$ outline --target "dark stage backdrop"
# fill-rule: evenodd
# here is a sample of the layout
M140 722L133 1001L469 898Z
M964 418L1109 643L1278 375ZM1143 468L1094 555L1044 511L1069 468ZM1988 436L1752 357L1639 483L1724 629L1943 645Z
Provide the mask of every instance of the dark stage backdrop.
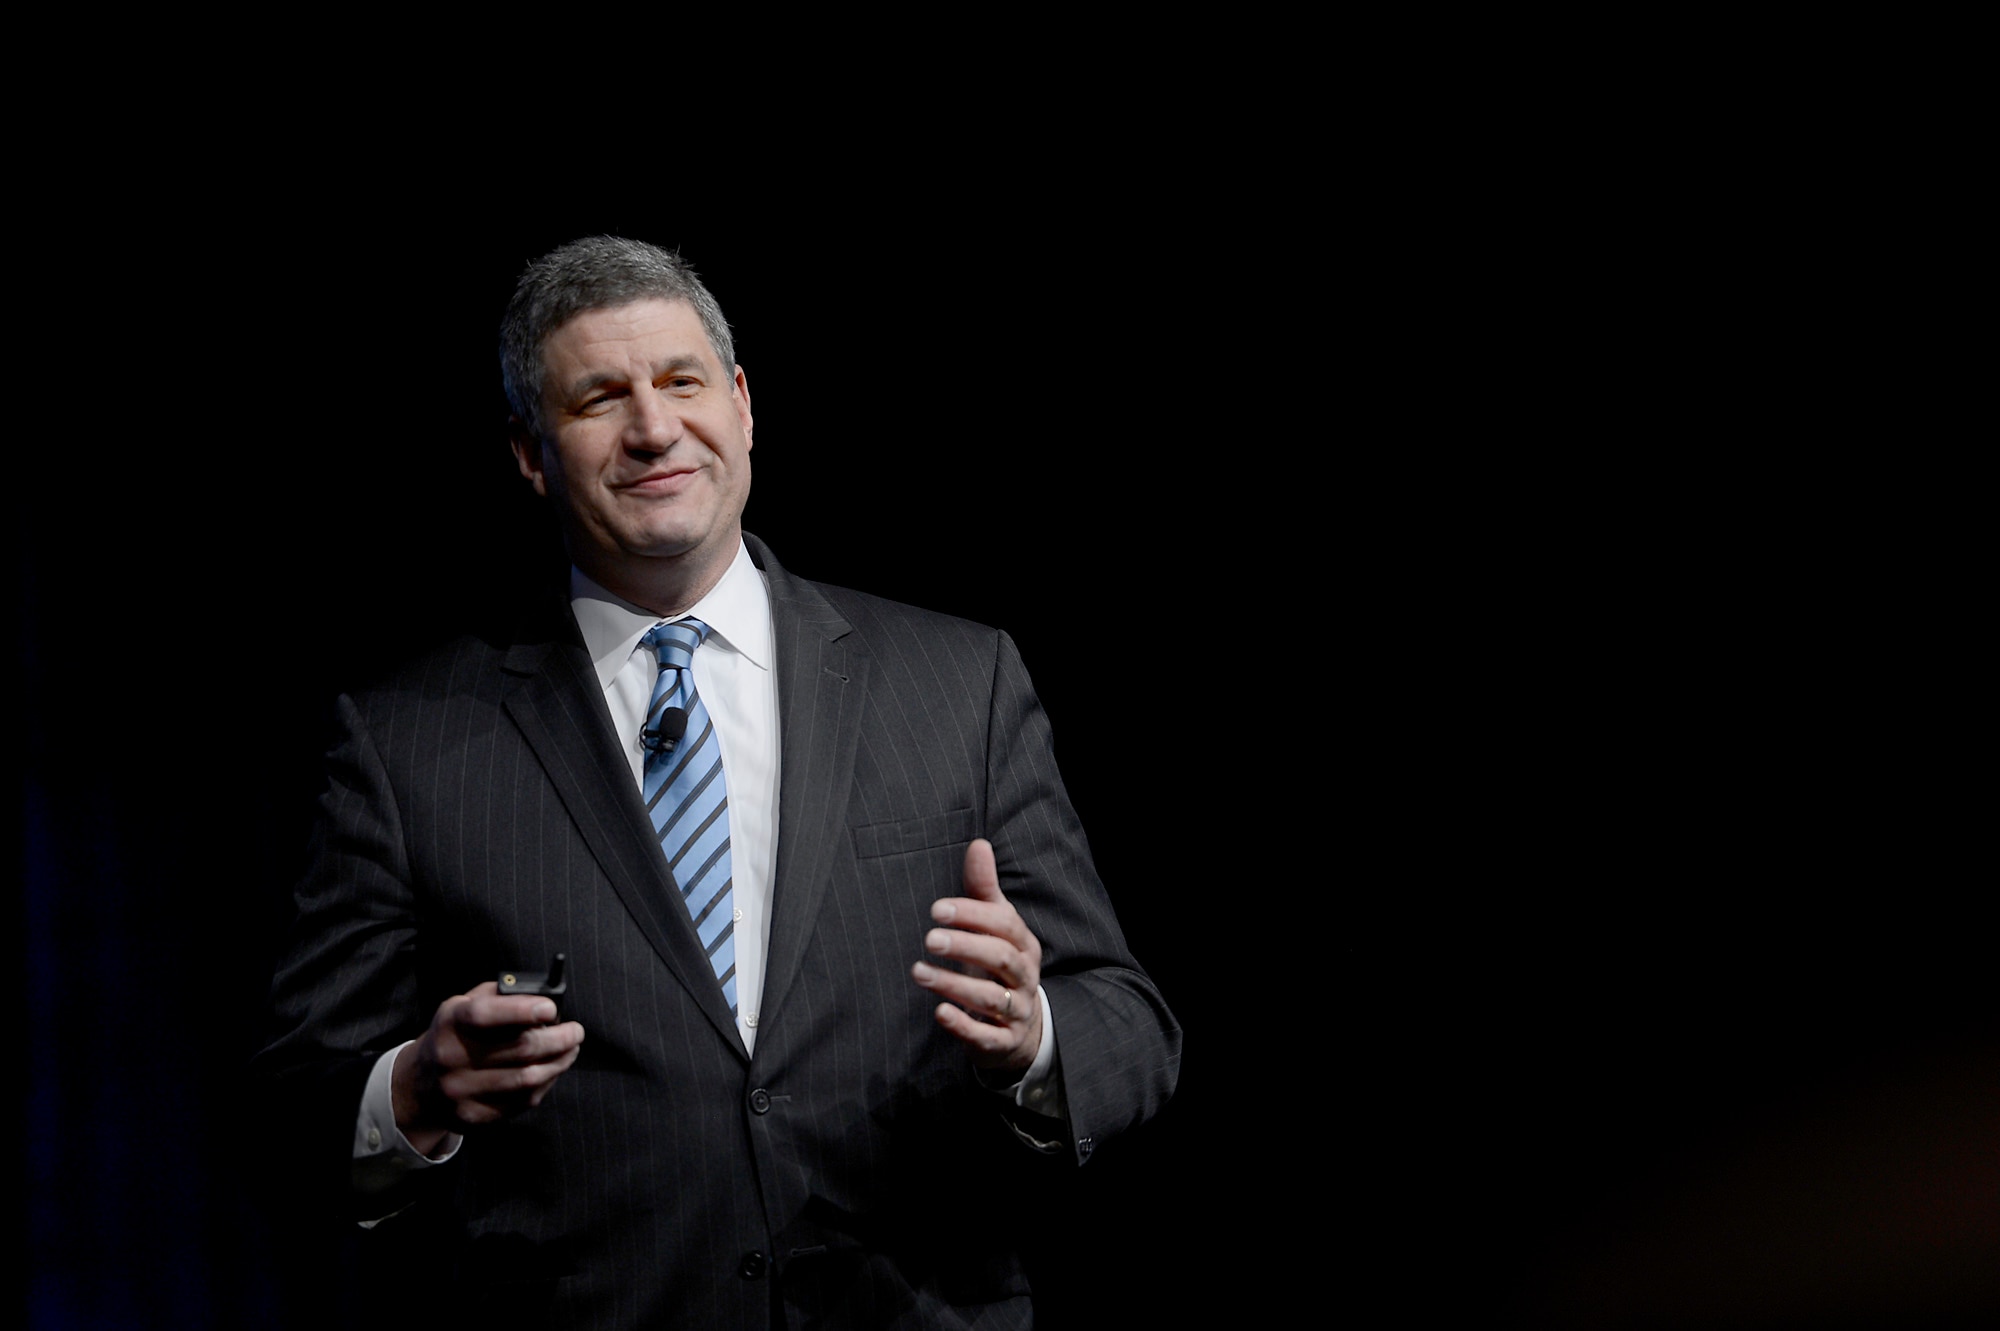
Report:
M1904 475L1862 449L1898 421L1833 366L1844 326L1773 227L1758 261L1555 207L1569 187L1459 125L1448 148L1337 171L1335 206L1307 188L1320 152L1204 173L1113 157L1034 176L1005 167L752 186L721 172L705 192L537 176L510 189L323 161L280 180L225 172L153 182L206 204L153 217L120 204L54 215L16 329L42 348L13 405L24 898L20 916L29 1326L363 1325L371 1314L352 1235L302 1236L255 1209L248 1181L288 1145L287 1124L243 1121L238 1086L305 846L333 695L503 606L502 591L559 556L504 444L492 329L518 266L562 239L609 230L683 247L734 320L759 425L748 524L798 573L994 623L1015 635L1053 719L1060 762L1131 940L1187 1028L1182 1090L1159 1122L1104 1149L1050 1204L1033 1255L1049 1327L1287 1321L1301 1299L1362 1325L1464 1316L1552 1326L1974 1326L2000 1310L2000 1041L1991 993L1991 856L1973 844L1991 802L1978 758L1971 533L1937 504L1949 478ZM1246 815L1225 858L1187 841L1191 751L1219 727L1239 756ZM607 208L535 201L560 192L616 194Z
M262 1039L263 996L303 857L335 696L429 645L507 613L523 582L561 568L560 547L508 454L493 346L496 320L521 264L566 238L608 230L683 248L732 317L758 420L754 491L746 522L799 574L994 623L1016 637L1056 726L1058 756L1133 945L1183 1017L1190 1054L1182 1093L1158 1122L1109 1148L1054 1195L1032 1248L1050 1326L1179 1310L1216 1289L1250 1206L1230 1156L1230 1104L1251 1091L1227 1069L1258 1037L1256 976L1219 985L1206 937L1215 926L1175 809L1193 779L1181 765L1221 684L1215 660L1160 659L1154 640L1189 636L1175 618L1221 623L1259 554L1271 448L1247 446L1262 394L1225 312L1229 279L1181 280L1189 236L1146 232L1133 212L1060 225L967 198L852 218L807 199L768 211L697 208L656 190L609 209L556 208L537 221L438 189L398 204L377 191L290 200L277 217L101 228L51 237L70 269L128 254L58 337L74 377L61 389L99 442L42 454L17 500L25 695L27 1217L34 1239L28 1305L34 1327L362 1325L373 1315L353 1236L265 1218L252 1200L262 1161L288 1150L287 1125L239 1118L241 1065Z

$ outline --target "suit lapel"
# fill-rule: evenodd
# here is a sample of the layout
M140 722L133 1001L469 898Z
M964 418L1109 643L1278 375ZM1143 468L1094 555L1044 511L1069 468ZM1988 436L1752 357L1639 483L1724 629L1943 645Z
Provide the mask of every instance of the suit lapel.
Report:
M503 668L515 679L504 705L535 753L583 839L632 917L671 973L692 994L707 1017L739 1055L747 1058L736 1026L678 893L615 736L596 675L567 608L561 607L561 628L510 648Z
M844 843L847 807L867 687L869 659L849 637L852 628L817 589L786 574L761 541L745 536L753 559L769 579L775 633L782 758L779 834L763 997L760 1006L765 1022L779 1017L819 913L836 850Z

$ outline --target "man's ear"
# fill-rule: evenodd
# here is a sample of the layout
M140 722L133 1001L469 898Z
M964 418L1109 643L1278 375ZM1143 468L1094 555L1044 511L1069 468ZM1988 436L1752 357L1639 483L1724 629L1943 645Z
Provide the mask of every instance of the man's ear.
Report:
M754 440L754 425L747 382L743 369L739 363L734 369L732 384L732 395L735 400L746 443L746 448L753 446Z
M540 440L537 434L526 427L517 416L510 416L508 424L509 440L520 471L529 481L538 495L546 497L547 493Z

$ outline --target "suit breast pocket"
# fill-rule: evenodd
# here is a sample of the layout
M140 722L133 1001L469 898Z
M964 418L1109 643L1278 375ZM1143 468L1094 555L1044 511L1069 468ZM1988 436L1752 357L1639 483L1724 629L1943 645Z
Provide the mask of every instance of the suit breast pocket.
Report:
M857 858L868 859L965 844L977 835L977 821L973 809L965 808L908 819L869 824L852 828L851 833Z

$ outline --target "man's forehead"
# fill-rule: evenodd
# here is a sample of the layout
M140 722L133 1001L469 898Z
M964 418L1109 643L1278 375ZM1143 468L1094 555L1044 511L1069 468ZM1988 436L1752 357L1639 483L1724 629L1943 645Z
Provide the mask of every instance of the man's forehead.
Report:
M720 360L694 307L686 300L646 296L633 301L579 311L549 333L542 347L545 372L552 373L606 357L621 358L641 352L650 360L698 354L712 365Z

